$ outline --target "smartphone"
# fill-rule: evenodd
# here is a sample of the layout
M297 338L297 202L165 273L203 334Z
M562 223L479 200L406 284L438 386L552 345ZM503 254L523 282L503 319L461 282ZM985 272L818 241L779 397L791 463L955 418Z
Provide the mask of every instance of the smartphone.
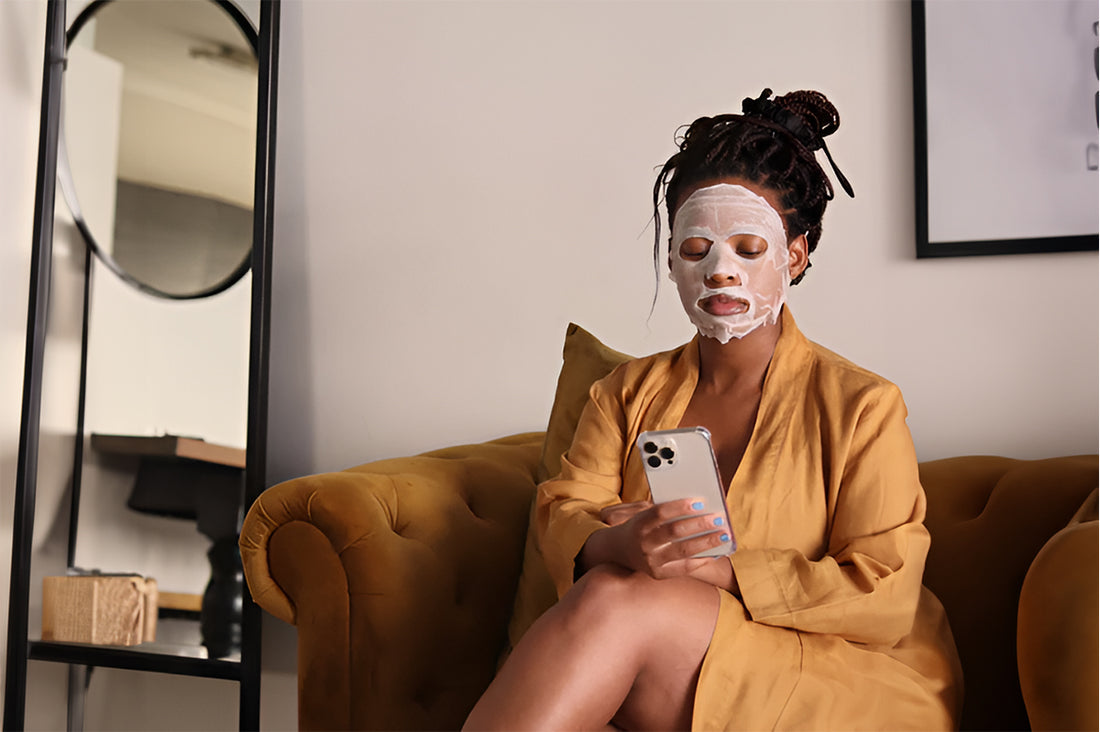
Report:
M636 441L636 448L642 461L654 504L687 498L698 498L702 500L705 512L721 515L724 519L722 530L731 535L731 541L695 555L699 557L727 556L737 548L731 529L720 474L713 450L709 431L703 427L641 432ZM694 536L712 532L706 531Z

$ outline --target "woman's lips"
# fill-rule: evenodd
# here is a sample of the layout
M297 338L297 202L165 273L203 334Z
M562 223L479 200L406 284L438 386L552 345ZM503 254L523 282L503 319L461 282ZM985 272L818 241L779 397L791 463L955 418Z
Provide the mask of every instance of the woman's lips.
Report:
M726 316L742 314L748 311L750 307L749 302L744 299L731 297L726 295L717 294L699 300L698 305L704 311L714 316Z

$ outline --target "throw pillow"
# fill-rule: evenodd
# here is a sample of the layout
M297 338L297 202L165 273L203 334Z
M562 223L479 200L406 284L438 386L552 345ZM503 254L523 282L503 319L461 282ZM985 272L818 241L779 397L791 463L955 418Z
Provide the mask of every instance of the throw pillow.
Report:
M535 477L540 483L560 473L560 458L570 446L579 418L588 399L590 386L611 372L614 368L632 357L608 347L590 333L574 323L570 323L567 329L563 350L563 364L559 375L555 397L550 416L541 459Z
M632 357L608 347L593 335L571 322L567 329L563 352L563 361L548 425L541 459L536 472L536 480L540 483L560 473L560 459L570 446L579 418L588 399L590 386ZM540 615L556 602L557 595L537 544L532 505L526 542L522 573L519 582L509 630L509 648L514 647L521 637Z

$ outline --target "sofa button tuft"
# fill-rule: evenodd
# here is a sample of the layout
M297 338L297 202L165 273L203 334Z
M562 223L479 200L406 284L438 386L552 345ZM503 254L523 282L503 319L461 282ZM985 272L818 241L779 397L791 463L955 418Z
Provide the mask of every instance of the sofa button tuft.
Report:
M438 694L433 686L427 685L420 687L412 696L413 703L426 710L430 710L433 706Z

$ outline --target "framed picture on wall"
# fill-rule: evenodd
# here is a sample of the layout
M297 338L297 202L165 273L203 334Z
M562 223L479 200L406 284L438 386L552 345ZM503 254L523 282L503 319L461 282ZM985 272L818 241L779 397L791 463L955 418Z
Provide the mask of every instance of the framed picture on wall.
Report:
M1100 97L1098 89L1096 0L928 0L912 0L912 24L915 128L917 257L930 257L1096 250L1100 239L1100 179L1097 143Z

